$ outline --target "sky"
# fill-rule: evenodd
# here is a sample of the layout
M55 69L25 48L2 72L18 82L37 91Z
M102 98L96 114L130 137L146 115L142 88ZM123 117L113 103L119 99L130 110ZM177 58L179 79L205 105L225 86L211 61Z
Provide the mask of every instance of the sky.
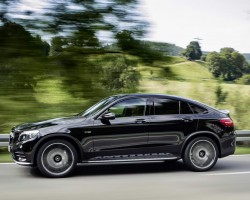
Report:
M240 52L241 53L250 53L250 0L140 0L140 7L141 14L145 16L145 20L151 23L149 32L144 39L154 41L172 43L184 48L188 45L190 41L194 41L196 38L200 38L199 42L203 51L218 51L224 47L231 47ZM46 2L51 0L33 1L35 0L20 0L27 6L22 6L18 9L27 10L31 9L39 14L42 12L43 8L46 8ZM15 3L14 7L18 7Z
M231 47L242 53L250 53L250 0L141 0L142 6L140 7L142 12L146 17L146 19L152 24L145 39L156 41L172 43L185 48L190 42L196 40L193 38L200 38L201 47L203 51L218 51L224 47Z

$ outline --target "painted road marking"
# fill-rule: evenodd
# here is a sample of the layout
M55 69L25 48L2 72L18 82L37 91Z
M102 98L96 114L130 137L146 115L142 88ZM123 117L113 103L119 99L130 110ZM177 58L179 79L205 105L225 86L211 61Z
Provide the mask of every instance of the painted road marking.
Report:
M236 155L232 155L229 157L239 157L250 156L250 154L240 154Z
M203 174L201 175L212 176L216 176L231 175L237 175L250 174L250 171L247 171L243 172L233 172L219 173L207 174Z
M1 166L1 164L4 165L11 165L16 163L0 163Z

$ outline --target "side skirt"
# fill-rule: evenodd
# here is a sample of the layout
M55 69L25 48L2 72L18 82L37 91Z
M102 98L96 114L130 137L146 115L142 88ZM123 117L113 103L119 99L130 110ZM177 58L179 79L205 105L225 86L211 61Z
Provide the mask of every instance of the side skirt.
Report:
M125 155L107 156L103 156L97 157L87 160L83 160L82 163L107 163L124 162L131 162L156 161L173 160L177 160L181 158L179 157L169 153L161 153L157 154L155 153L153 154L141 154Z

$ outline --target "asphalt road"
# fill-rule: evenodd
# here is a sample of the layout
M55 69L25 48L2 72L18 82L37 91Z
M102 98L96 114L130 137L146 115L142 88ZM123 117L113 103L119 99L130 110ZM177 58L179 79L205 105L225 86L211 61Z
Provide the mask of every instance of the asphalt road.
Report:
M76 171L73 176L67 178L55 179L45 178L35 169L27 167L22 167L15 164L0 164L0 200L26 200L30 199L35 200L72 200L76 199L97 200L170 200L188 199L197 200L221 200L250 199L250 155L232 156L226 158L220 159L212 171L200 173L188 171L181 161L174 164L161 162L162 163L153 163L113 165L100 165L78 166Z

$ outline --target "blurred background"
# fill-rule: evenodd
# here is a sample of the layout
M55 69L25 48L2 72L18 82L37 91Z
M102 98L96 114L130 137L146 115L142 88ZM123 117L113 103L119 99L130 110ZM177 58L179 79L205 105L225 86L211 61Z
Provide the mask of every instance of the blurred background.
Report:
M249 12L250 8L245 0L233 1L202 1L192 0L188 1L158 0L154 1L138 0L43 0L39 1L27 0L0 0L0 133L9 133L12 127L25 122L46 120L45 119L72 115L80 112L106 96L119 93L162 93L187 97L200 101L216 108L229 110L238 130L250 129L249 121L250 109L250 46L247 46L250 29L246 28L249 23Z

